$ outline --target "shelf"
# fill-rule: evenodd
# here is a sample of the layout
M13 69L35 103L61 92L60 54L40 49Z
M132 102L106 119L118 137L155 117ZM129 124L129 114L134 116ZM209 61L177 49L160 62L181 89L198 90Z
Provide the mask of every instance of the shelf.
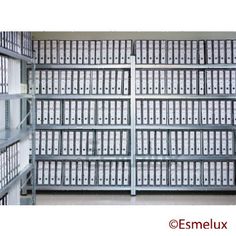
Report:
M32 133L32 129L15 129L13 130L6 130L0 131L0 149L4 148L22 139L23 139L30 134L31 131Z
M157 156L150 156L152 155L146 156L142 155L138 156L136 154L136 160L144 161L148 160L153 161L231 161L236 160L236 156L234 155L175 155Z
M130 95L121 95L123 94L117 95L99 95L95 94L87 95L76 94L60 95L55 94L51 95L52 94L49 94L45 95L36 95L35 98L38 99L54 99L58 100L63 99L67 100L72 99L82 100L83 99L87 100L100 99L120 99L118 100L125 99L129 99L131 98Z
M36 187L36 191L73 191L130 191L131 187L129 186L69 186L65 186L51 185L53 186L46 185L42 186L37 185ZM31 190L31 187L29 186L26 188L29 190Z
M64 156L55 156L51 155L49 156L45 155L43 156L36 156L36 160L39 161L69 161L67 160L75 161L86 160L84 161L99 160L113 160L118 161L129 160L127 161L131 160L131 157L129 156L114 156L116 155L108 156L88 156L90 155L84 156Z
M136 125L136 130L224 130L236 130L236 126L230 125L220 125L222 124L216 125L193 125L161 125L155 124L157 125Z
M0 100L8 100L19 99L30 98L30 100L33 96L29 94L0 94Z
M32 164L28 164L25 168L24 166L24 169L18 173L18 175L13 178L8 184L1 189L0 190L0 197L1 197L6 194L17 181L19 181L19 180L33 169L33 165Z
M101 64L97 65L93 64L89 65L75 64L37 64L36 67L36 69L63 69L61 70L70 69L130 69L131 67L131 65L129 64Z
M194 70L199 69L234 69L236 68L236 64L199 64L136 64L135 67L137 69L196 69Z
M10 57L13 59L21 60L26 62L31 63L33 62L33 59L29 57L23 55L9 50L4 48L0 47L0 54Z
M236 191L236 186L187 186L179 185L177 186L137 186L136 189L138 191Z
M139 94L135 96L137 100L138 99L154 99L169 100L173 99L174 100L188 100L186 99L193 100L195 99L200 100L208 100L212 99L214 100L218 99L227 100L229 99L236 100L236 94L223 94L207 95L209 94L203 95L171 95L165 94L167 95L155 94L156 95L150 94Z
M117 129L128 130L132 127L129 125L52 125L48 124L50 125L36 125L36 130L115 130Z

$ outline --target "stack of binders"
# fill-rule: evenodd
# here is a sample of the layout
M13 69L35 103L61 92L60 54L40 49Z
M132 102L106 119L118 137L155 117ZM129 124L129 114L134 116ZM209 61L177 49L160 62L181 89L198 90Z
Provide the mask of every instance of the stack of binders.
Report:
M8 193L6 194L0 198L0 206L3 205L8 205Z
M7 94L8 92L8 81L9 73L8 62L8 58L3 56L0 56L0 94Z

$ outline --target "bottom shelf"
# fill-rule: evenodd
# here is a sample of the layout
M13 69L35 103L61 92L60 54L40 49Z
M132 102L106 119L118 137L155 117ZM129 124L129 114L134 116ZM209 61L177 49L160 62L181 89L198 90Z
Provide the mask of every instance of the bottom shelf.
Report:
M213 191L217 192L218 191L236 191L236 186L158 186L160 187L156 186L138 186L140 187L136 187L136 191L172 191L186 191L190 192L193 191L195 192L200 191L204 192Z

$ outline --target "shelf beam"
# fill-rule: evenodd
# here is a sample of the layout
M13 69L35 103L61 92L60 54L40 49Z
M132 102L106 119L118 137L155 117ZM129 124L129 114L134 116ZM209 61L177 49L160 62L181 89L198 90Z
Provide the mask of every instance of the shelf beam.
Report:
M139 69L236 69L236 64L201 64L203 65L197 64L136 64L136 68Z

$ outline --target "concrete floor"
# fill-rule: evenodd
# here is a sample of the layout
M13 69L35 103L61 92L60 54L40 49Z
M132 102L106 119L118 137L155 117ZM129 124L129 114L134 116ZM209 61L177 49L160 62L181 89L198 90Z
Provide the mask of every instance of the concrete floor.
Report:
M129 194L119 193L103 193L99 194L95 193L37 193L37 205L236 205L236 195L232 193L222 194L217 193L213 194L193 193L179 193L175 194L165 193L138 193L138 195L132 198Z

